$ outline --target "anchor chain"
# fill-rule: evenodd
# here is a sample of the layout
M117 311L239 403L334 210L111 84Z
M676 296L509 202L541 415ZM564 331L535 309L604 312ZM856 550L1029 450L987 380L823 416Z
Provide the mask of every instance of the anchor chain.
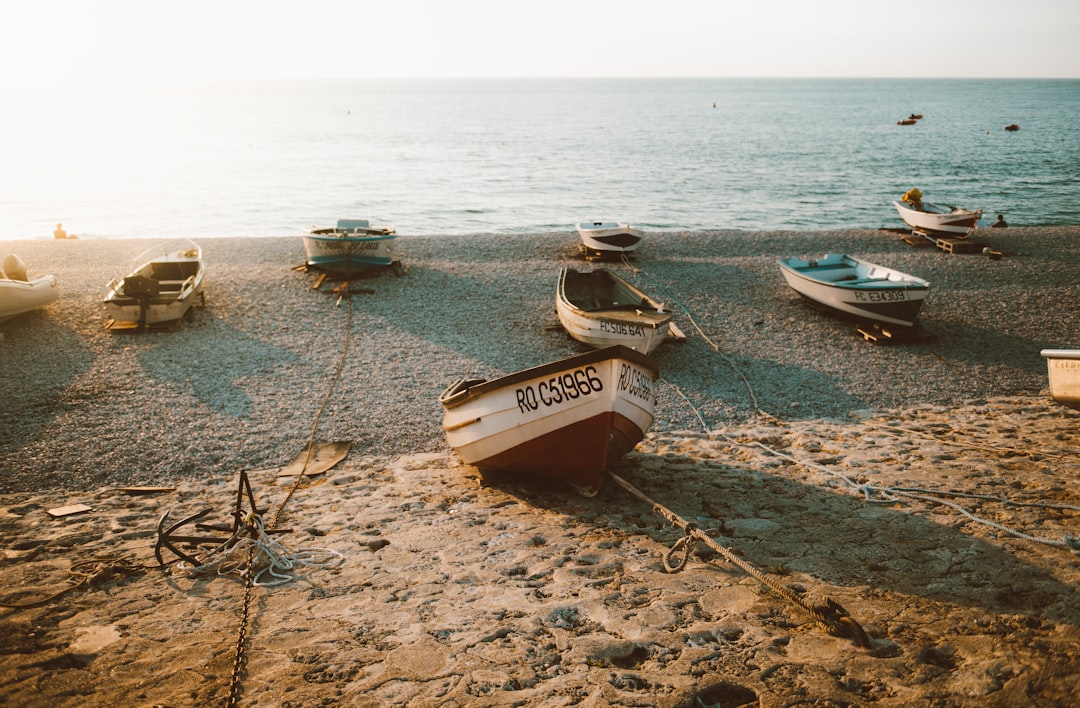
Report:
M253 573L252 565L254 548L249 546L246 568L244 572L245 584L235 653L226 706L232 708L238 705L241 689L241 681L246 662L246 656L245 652L247 632L249 625L249 613L253 584Z

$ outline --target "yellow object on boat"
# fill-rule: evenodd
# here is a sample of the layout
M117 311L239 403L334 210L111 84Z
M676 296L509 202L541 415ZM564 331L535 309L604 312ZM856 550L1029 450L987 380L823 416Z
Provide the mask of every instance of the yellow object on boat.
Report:
M913 188L904 193L902 200L906 203L910 204L917 209L922 208L922 192L917 188Z

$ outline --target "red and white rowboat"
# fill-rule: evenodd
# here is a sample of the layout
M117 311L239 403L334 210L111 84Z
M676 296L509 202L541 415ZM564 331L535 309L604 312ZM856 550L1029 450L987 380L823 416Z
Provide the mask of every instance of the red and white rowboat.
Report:
M461 379L449 387L439 397L444 409L443 425L448 442L464 462L482 469L502 470L569 482L589 494L600 490L608 466L632 449L643 437L653 422L659 366L653 358L623 346L612 346L531 368L495 380Z

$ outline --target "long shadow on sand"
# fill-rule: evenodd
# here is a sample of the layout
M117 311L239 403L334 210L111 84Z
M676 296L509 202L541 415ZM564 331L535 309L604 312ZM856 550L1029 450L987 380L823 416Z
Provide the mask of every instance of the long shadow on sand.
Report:
M0 452L20 447L37 436L71 401L65 401L65 391L69 384L92 365L93 353L80 336L69 328L56 324L44 312L36 311L24 315L0 326L4 341L0 343Z
M1038 624L1048 620L1080 627L1080 591L1010 553L1005 547L983 541L958 528L939 525L908 510L870 504L814 486L732 466L691 464L633 452L619 465L619 474L651 498L697 526L720 534L713 537L759 569L796 571L834 586L857 588L863 593L884 592L912 597L915 605L925 605L926 601L1001 615L1025 614ZM595 498L584 498L558 484L501 473L485 473L485 483L538 508L559 512L579 523L645 535L656 541L658 560L681 534L643 504L610 481ZM708 561L730 573L743 573L700 544L694 562ZM1047 555L1069 557L1068 550L1039 547Z

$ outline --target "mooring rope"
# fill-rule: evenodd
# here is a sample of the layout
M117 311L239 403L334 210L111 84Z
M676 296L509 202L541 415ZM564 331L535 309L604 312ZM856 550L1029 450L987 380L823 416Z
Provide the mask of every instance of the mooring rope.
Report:
M772 420L777 420L774 416L761 409L755 393L748 379L732 358L722 351L718 344L706 334L695 318L692 312L677 298L668 293L668 299L675 303L687 317L694 329L715 353L719 354L742 381L752 402L755 412ZM645 270L634 266L624 252L622 256L622 261L633 273L642 275L655 284L657 288L663 289L659 282Z
M925 432L897 426L877 425L870 424L870 429L889 435L900 438L901 434L921 437L945 445L970 449L989 451L994 453L1019 455L1031 457L1035 456L1056 459L1067 459L1073 457L1080 456L1080 452L1071 453L1067 451L1063 452L1059 451L1053 453L1040 450L1028 450L1017 448L976 444L960 441L950 440Z
M991 527L1017 538L1080 552L1080 538L1066 535L1061 540L1045 538L1025 533L991 520L980 517L961 505L941 498L945 496L963 497L960 493L907 489L896 487L881 487L860 484L835 471L813 463L798 460L756 441L752 446L763 449L772 454L798 464L814 468L841 479L854 494L862 494L868 502L886 503L909 499L947 506L975 522ZM869 426L873 430L899 437L900 433L927 438L943 444L973 449L980 449L1002 454L1020 454L1065 460L1069 454L1024 450L1006 447L979 445L947 440L922 432L894 426ZM709 346L722 355L728 363L741 377L748 391L756 411L776 423L781 421L761 409L749 382L732 360L721 352L717 344L710 339L698 325L689 309L678 298L671 297ZM716 433L732 444L740 446L751 446L710 429L699 409L693 404L679 386L666 380L661 380L678 394L695 414L706 433ZM634 266L624 253L621 260L631 271L657 282L643 269ZM1080 510L1075 506L1039 503L1039 507L1055 510ZM985 500L1014 505L1030 505L1001 498L989 498Z
M1080 507L1062 504L1014 502L1005 498L917 488L887 487L861 483L842 473L811 461L800 460L759 442L744 443L721 433L717 433L729 442L744 447L754 447L798 465L820 471L839 481L851 494L863 497L868 503L892 503L903 499L916 500L949 507L975 522L998 530L1015 537L1049 546L1064 548L1080 553L1080 538L1066 535L1060 540L1031 535L977 515L961 505L941 498L947 496L976 499L1016 506L1028 506L1063 511L1080 511Z
M344 555L334 550L321 548L290 550L278 541L274 535L269 533L258 515L252 514L247 518L234 535L206 558L203 563L191 569L195 573L216 572L219 576L238 573L249 580L251 586L266 587L284 584L294 579L288 572L298 567L326 568L340 565L344 560Z
M315 441L320 421L341 376L349 348L353 310L346 283L342 288L337 305L344 299L347 303L343 349L326 394L312 424L304 464L290 488L285 498L277 508L268 527L264 528L254 511L251 521L258 528L255 536L235 545L245 545L247 552L242 574L245 580L242 615L235 652L234 667L230 680L227 708L234 708L239 700L245 656L249 609L253 587L257 585L274 585L287 582L293 578L289 575L281 573L277 570L291 570L296 564L319 565L343 561L343 555L322 548L325 553L336 554L336 559L319 562L308 556L309 551L300 551L290 554L267 533L266 529L276 529L282 514L303 480L314 453ZM266 559L267 566L256 575L255 570L256 559ZM268 572L274 579L268 582L259 582L264 572ZM231 552L219 560L224 564Z
M285 498L275 512L268 528L277 528L278 523L285 508L305 477L306 471L314 453L315 442L318 428L323 414L340 379L349 349L353 311L351 300L347 292L339 298L338 305L343 298L348 304L346 309L347 313L344 331L344 345L333 376L323 401L315 416L308 441L306 457L304 464Z
M800 607L823 626L829 634L851 639L864 648L870 648L870 641L862 628L840 604L827 597L819 602L811 603L806 598L774 580L703 532L693 524L647 496L620 476L609 470L608 474L618 484L633 495L651 506L653 510L672 524L683 530L685 535L679 539L664 558L665 569L669 572L676 572L684 567L696 541L700 541L767 587L779 596ZM681 554L681 558L674 559L677 554Z
M0 607L15 609L26 609L43 606L78 588L138 574L154 567L135 563L119 556L103 556L74 563L68 569L68 573L79 578L78 580L59 591L37 600L20 603L13 603L0 601Z

